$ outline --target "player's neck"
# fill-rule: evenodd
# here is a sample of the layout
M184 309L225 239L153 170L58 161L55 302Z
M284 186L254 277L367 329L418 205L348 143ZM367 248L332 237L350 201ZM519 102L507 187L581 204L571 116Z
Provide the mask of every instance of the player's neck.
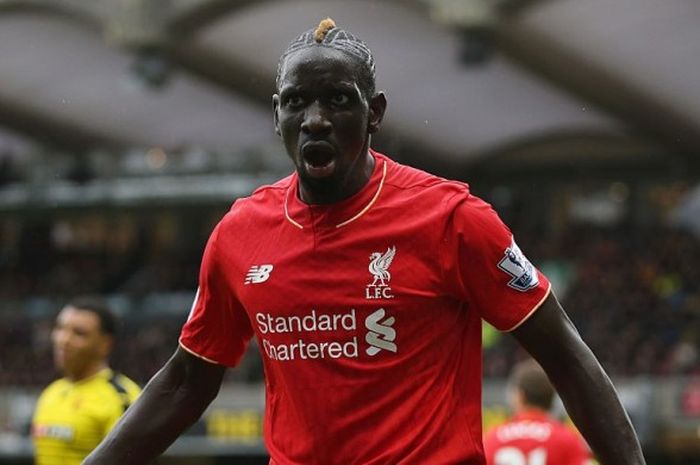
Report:
M72 373L65 373L65 378L74 383L80 382L91 378L100 372L107 367L106 361L99 361L99 362L92 364L88 366L84 369L78 372Z
M516 411L516 415L521 416L533 415L538 416L548 416L549 412L540 407L524 404Z
M375 167L376 161L366 146L364 150L365 156L356 161L339 181L333 184L324 185L322 184L315 185L300 178L298 196L304 203L312 205L328 205L340 202L349 198L361 191L369 182Z

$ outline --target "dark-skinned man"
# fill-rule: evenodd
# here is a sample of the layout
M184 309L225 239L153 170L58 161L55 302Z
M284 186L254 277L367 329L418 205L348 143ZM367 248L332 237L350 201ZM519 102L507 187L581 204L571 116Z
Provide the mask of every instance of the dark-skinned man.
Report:
M485 464L481 438L481 319L511 333L545 368L580 430L604 465L640 465L644 462L636 436L610 381L557 302L546 277L532 266L490 206L471 194L466 184L439 178L395 162L370 148L370 136L379 129L387 105L384 93L375 91L375 64L367 45L326 19L316 28L294 40L280 59L273 108L275 128L296 168L293 175L237 201L213 231L203 257L197 295L174 356L149 384L140 399L98 449L86 460L85 464L144 464L163 451L185 428L196 420L216 395L226 366L235 366L253 335L261 346L266 378L265 442L273 465L388 464Z

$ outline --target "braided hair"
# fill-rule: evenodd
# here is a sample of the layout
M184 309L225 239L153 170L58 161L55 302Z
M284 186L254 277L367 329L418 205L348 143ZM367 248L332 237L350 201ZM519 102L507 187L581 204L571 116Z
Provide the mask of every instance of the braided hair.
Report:
M376 71L374 59L371 52L365 43L349 32L338 28L332 18L326 18L320 22L316 29L310 29L291 42L280 58L277 70L276 83L279 88L284 65L289 56L295 52L315 46L326 47L341 51L351 57L359 66L360 83L367 97L373 97L375 90Z

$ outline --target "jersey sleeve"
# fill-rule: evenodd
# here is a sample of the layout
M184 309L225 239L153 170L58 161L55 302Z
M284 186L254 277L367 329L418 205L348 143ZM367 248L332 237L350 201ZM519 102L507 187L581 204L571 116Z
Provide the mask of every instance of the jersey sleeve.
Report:
M444 237L443 260L444 277L450 292L466 302L469 308L478 312L482 318L501 331L510 331L522 324L541 304L550 292L550 284L546 277L532 265L517 245L511 232L488 203L466 192L458 195L453 201Z
M236 366L240 360L253 333L249 318L236 296L230 280L226 273L227 269L225 262L227 258L223 255L223 251L232 249L221 245L223 223L219 223L211 235L204 252L200 272L198 289L187 321L181 330L180 344L183 348L194 355L210 362L230 367Z

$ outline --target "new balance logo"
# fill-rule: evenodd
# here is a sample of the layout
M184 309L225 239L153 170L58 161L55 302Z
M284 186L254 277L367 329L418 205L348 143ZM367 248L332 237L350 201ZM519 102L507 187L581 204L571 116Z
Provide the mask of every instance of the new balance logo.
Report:
M273 269L273 265L267 264L258 266L254 264L249 270L247 274L245 279L244 284L256 284L264 282L268 280Z
M392 327L395 322L395 318L391 317L385 318L386 314L385 309L381 308L368 316L365 320L366 328L369 330L365 338L370 347L366 348L366 353L371 356L378 354L381 350L385 350L396 353L398 348L394 342L396 338L396 330Z

